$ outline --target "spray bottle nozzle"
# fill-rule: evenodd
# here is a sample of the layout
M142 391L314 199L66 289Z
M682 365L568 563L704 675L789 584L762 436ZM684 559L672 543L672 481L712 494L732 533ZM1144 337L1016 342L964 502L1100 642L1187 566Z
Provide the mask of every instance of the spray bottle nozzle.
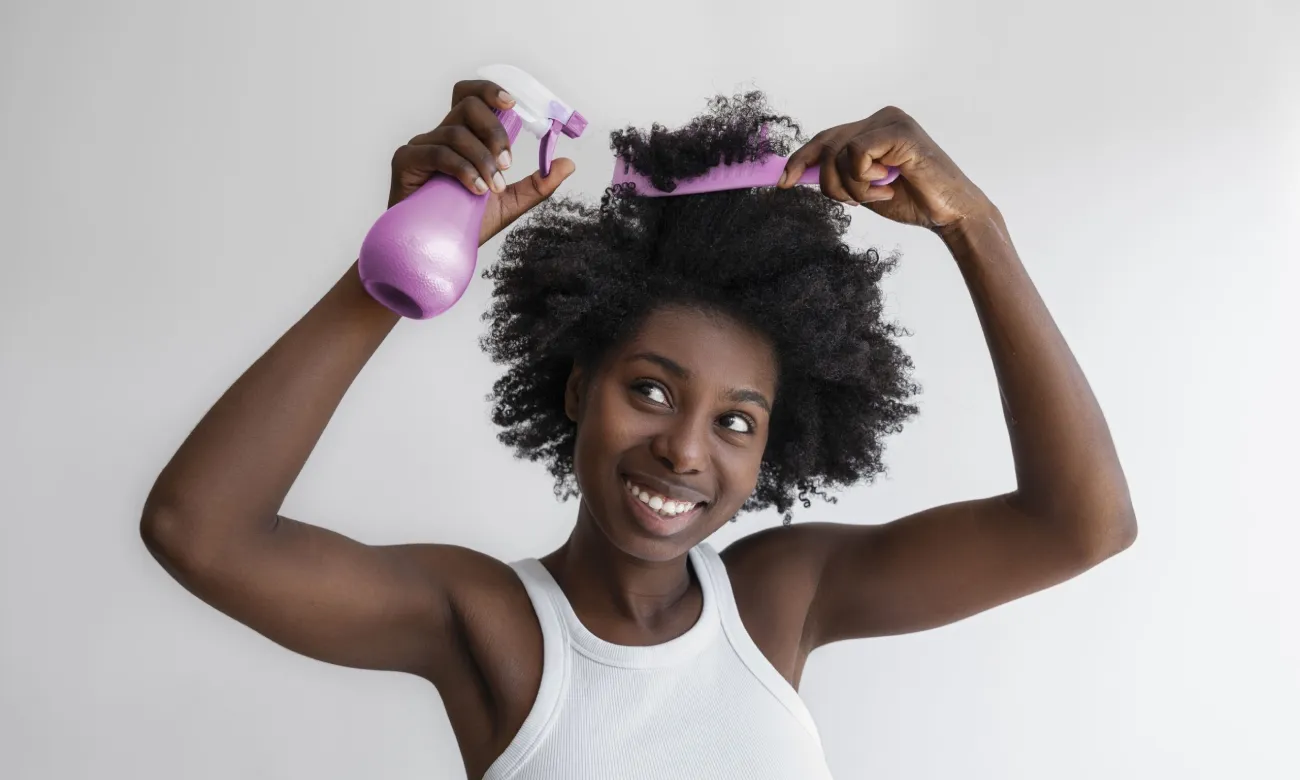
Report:
M567 121L562 124L558 119L552 119L552 128L541 139L539 149L539 169L544 177L549 176L555 147L560 133L570 138L578 138L586 128L587 120L578 112L574 110Z
M543 176L549 175L556 144L561 134L571 138L579 138L587 125L587 120L578 112L571 108L529 74L513 66L502 64L483 66L478 71L479 77L493 82L507 91L515 98L515 105L512 110L520 116L523 127L539 139L539 168Z

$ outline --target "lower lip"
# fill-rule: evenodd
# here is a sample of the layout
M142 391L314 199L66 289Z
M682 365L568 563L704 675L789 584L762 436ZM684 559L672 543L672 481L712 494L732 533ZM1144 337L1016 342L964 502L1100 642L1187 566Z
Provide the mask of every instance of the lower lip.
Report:
M676 534L688 527L704 507L699 505L687 512L670 517L658 514L647 505L631 494L630 490L624 487L623 493L635 520L645 531L654 536L663 537L668 537Z

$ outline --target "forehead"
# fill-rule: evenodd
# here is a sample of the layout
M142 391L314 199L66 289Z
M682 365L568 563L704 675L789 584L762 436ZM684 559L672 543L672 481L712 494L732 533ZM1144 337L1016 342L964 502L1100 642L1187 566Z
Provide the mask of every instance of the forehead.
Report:
M622 360L643 352L653 352L676 362L699 379L735 387L747 386L773 393L776 384L777 364L774 350L766 337L732 318L718 312L706 312L686 307L673 306L658 308L648 316L629 342L619 352Z

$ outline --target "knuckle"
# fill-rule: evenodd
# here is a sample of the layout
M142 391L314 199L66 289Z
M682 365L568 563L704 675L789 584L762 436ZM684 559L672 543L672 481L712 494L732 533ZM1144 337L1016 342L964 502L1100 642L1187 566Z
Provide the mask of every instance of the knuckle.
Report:
M463 118L468 115L481 100L475 94L461 95L460 99L455 102L449 115L449 119L454 118L463 121Z
M461 156L446 147L441 147L436 155L437 167L443 171L459 178L467 184L471 183L479 175L472 165Z
M407 142L408 145L416 146L429 144L431 139L438 131L441 126L437 126L427 131L420 133L410 138Z
M463 146L474 138L473 134L464 124L451 124L441 128L446 143L452 145Z
M879 126L898 124L902 124L910 121L910 116L904 111L896 106L890 105L881 109L873 118Z
M495 122L490 129L490 139L493 145L502 149L507 148L510 144L509 138L508 134L500 122Z
M458 102L466 96L477 92L482 82L476 79L461 79L454 84L452 92L454 100L453 102Z
M919 129L919 125L915 119L909 114L901 109L895 108L895 121L912 131Z
M458 165L462 158L451 148L445 145L441 145L433 148L430 154L430 158L436 166L445 170L454 170Z

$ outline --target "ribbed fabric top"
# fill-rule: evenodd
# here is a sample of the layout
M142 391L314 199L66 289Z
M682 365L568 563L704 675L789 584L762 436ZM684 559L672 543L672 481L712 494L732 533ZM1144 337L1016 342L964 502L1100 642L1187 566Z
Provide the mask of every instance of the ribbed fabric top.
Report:
M543 674L537 698L517 736L486 773L483 780L665 780L669 778L709 778L713 780L830 779L815 723L799 695L759 651L741 622L724 563L709 543L690 550L688 560L702 588L703 606L699 620L685 634L655 646L623 646L600 639L583 626L561 589L538 559L527 559L512 564L528 593L541 626L543 638Z

